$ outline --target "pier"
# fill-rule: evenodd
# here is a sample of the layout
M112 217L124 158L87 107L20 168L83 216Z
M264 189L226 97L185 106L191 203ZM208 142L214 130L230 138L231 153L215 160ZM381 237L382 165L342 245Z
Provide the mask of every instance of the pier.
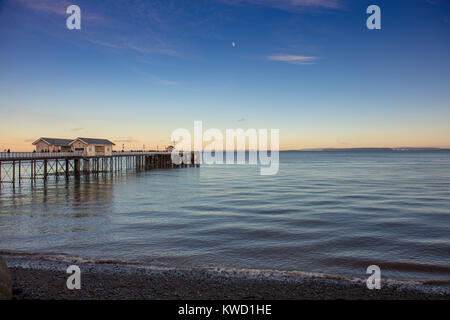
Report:
M105 155L101 152L91 156L74 152L55 152L51 153L45 152L0 152L0 184L8 183L13 185L21 183L26 180L33 181L40 179L46 181L50 176L59 177L65 177L98 174L105 174L124 171L144 171L148 170L190 167L200 167L199 154L193 152L185 153L181 152L178 154L186 159L181 164L177 164L172 161L171 152L151 152L144 151L140 152L114 152L110 155Z

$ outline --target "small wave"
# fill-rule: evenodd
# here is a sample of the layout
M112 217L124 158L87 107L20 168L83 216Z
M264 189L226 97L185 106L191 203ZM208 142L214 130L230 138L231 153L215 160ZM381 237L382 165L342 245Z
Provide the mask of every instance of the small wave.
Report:
M346 281L352 283L365 283L366 279L354 277L349 277L338 275L334 275L322 273L298 271L290 271L267 269L249 269L227 268L193 268L196 270L211 272L226 275L237 275L253 277L282 278L288 278L292 280L313 279L335 280L340 281ZM382 283L386 284L405 285L418 285L435 283L430 280L405 280L385 279L381 279ZM450 284L450 281L445 283ZM440 282L442 285L444 282Z
M300 282L310 280L337 281L341 283L356 284L365 285L366 279L355 277L351 277L314 272L296 271L290 271L271 269L254 269L232 268L196 267L185 268L181 267L171 267L145 264L138 262L133 262L111 259L101 259L85 258L56 253L31 252L7 250L0 250L0 255L21 259L30 260L36 260L67 263L82 264L90 264L115 265L151 271L168 271L170 270L191 272L193 271L210 273L213 276L218 276L265 279L270 280L281 280L296 281ZM429 292L446 294L450 294L450 280L411 280L381 279L382 286L393 286L408 289L413 289L425 292Z
M8 250L0 250L0 255L7 256L12 256L16 258L26 258L36 260L42 260L62 262L84 264L82 263L101 264L108 264L131 265L138 265L138 263L132 262L128 262L119 260L111 259L101 259L85 258L74 256L69 256L65 254L61 253L57 253L31 252L20 251Z

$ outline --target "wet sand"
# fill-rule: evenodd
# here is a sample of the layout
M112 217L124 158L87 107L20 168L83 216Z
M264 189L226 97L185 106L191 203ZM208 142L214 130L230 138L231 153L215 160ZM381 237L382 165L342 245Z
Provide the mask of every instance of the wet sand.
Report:
M35 261L31 264L22 264L22 266L10 266L13 278L13 299L62 299L66 300L79 299L154 299L171 300L175 299L216 300L234 300L239 299L254 300L263 300L334 299L396 299L450 299L450 292L447 288L443 290L422 290L410 286L394 285L383 285L381 290L369 290L363 282L339 281L330 279L314 278L295 279L279 277L255 276L250 277L216 272L197 270L151 270L112 264L93 264L89 263L77 264L82 269L80 290L67 290L66 285L67 275L65 269L69 264L65 264L53 262L43 262L44 268L39 267L40 262Z

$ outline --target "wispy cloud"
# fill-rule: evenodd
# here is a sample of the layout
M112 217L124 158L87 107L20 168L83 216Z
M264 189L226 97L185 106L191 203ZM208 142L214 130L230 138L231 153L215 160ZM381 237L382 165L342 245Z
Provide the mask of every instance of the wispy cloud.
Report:
M174 56L181 56L178 52L170 48L146 47L140 47L135 45L127 44L126 43L125 48L133 50L141 53L150 54L158 54Z
M14 2L28 9L55 15L64 16L68 16L66 12L68 6L74 4L65 0L41 0L37 1L23 0L15 0ZM81 8L82 15L82 19L91 22L104 22L105 18L99 15L89 12L85 12L84 8Z
M290 55L270 55L272 56L267 56L267 59L273 61L283 62L293 64L310 64L314 63L314 61L319 59L319 57L311 56Z
M71 5L71 3L67 1L57 1L43 0L39 1L19 0L15 0L14 2L19 4L29 9L37 11L44 12L57 15L64 15L66 14L66 10L69 5Z
M170 48L156 47L142 47L129 43L121 43L119 44L106 41L97 40L95 39L89 38L88 41L96 45L97 45L109 48L130 50L144 54L153 54L166 55L176 57L182 56L177 51Z
M141 142L133 137L123 137L121 138L113 140L118 143L134 143Z
M114 30L113 37L105 38L98 34L95 37L90 30L85 33L86 40L93 44L107 48L128 50L143 54L156 55L163 55L177 57L182 56L179 51L175 50L167 41L164 36L164 28L165 24L161 22L161 18L157 16L158 9L150 6L144 1L137 1L136 4L140 10L145 10L151 17L151 24L148 17L142 17L142 13L138 10L133 9L133 6L125 2L125 7L119 8L126 10L126 14L132 15L132 21L131 25L137 25L144 31L142 35L136 35L133 37L121 35ZM66 12L67 7L74 3L67 0L10 0L13 4L18 5L25 9L56 16L69 16ZM81 10L82 26L84 20L91 24L99 24L108 28L114 28L121 22L112 21L110 17L105 17L93 12L89 5L80 6ZM121 27L128 31L127 26L122 24Z
M76 131L81 131L85 128L73 128L72 131L78 132Z
M88 41L94 44L105 47L111 48L122 49L123 47L119 45L103 41L92 39L88 39Z
M248 120L245 118L241 118L236 121L238 122L245 122Z
M136 73L142 76L143 76L152 82L159 85L168 86L173 86L181 84L177 81L169 80L162 79L154 75L136 68L131 69Z
M340 0L217 0L223 3L230 5L241 6L248 5L269 7L278 9L286 11L300 11L309 8L341 9L342 5Z

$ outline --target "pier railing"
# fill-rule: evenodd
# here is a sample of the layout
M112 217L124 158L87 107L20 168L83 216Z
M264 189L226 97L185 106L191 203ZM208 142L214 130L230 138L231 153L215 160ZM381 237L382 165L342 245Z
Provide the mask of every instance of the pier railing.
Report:
M168 154L171 152L165 151L113 151L113 155L116 156L121 156L119 155L128 156L139 156L139 155L143 156L147 155L164 154Z
M31 152L0 152L0 159L3 160L14 159L19 158L26 159L49 158L53 159L58 158L64 158L74 156L79 156L80 154L76 152L57 152L51 153Z
M19 159L41 159L46 158L51 159L60 158L83 157L105 157L109 157L103 153L105 152L98 152L92 155L87 155L82 152L0 152L0 160ZM113 151L112 156L142 156L160 154L167 154L170 152L164 151L127 151L123 152L119 151Z

